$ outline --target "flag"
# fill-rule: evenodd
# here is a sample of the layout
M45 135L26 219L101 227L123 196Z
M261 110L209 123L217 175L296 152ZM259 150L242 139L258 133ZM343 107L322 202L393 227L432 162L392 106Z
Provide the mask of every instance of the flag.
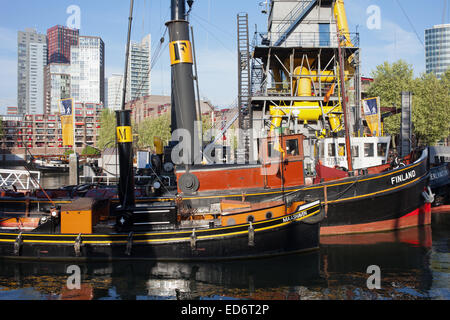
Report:
M73 110L73 99L71 98L67 99L60 100L60 108L61 120L62 130L63 142L63 146L74 146L74 126L73 115L74 117Z
M372 135L375 136L381 136L381 118L380 105L380 101L379 97L375 98L363 99L363 104L364 116Z

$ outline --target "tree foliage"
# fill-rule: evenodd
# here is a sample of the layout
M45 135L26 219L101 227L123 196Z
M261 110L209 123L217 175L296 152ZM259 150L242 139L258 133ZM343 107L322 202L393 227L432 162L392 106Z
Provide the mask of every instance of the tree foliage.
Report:
M372 74L374 81L367 93L372 97L380 97L381 107L394 107L401 110L401 91L411 91L413 94L413 101L412 120L414 127L414 133L420 144L433 145L438 141L450 135L450 111L448 106L450 85L450 69L443 75L441 80L437 79L434 74L425 74L414 80L412 66L401 60L392 64L387 62L376 67ZM399 134L400 130L400 126L401 114L399 113L384 120L384 128L387 133L393 135Z
M415 80L413 102L413 109L412 118L414 125L414 131L417 138L421 144L428 145L432 145L450 135L450 110L449 106L450 90L450 70L449 68L440 81L433 73L423 75L419 78Z
M115 112L109 109L104 109L101 114L100 120L100 124L99 139L97 143L97 147L103 150L107 147L113 147L116 140L116 117Z
M156 118L150 118L146 119L140 123L137 127L136 131L138 136L137 146L140 148L145 148L154 147L154 137L160 137L164 143L168 143L171 138L171 129L170 131L171 120L170 113L168 113Z
M402 60L400 60L391 65L387 62L376 67L375 71L372 72L372 77L374 78L374 82L368 90L368 95L371 97L380 97L381 107L394 107L400 110L401 106L401 91L412 91L414 81L413 76L413 67ZM400 129L400 122L401 116L398 114L384 120L384 129L388 134L395 135L399 133Z
M99 150L91 146L86 146L82 151L82 155L84 156L88 156L99 155L102 153Z

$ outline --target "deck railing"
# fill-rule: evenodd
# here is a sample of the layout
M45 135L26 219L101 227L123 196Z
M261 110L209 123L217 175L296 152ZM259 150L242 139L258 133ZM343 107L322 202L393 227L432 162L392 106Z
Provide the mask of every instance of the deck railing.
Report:
M12 170L0 169L0 188L9 188L14 187L21 190L25 190L38 189L40 181L41 175L42 174L38 171Z
M277 47L284 47L288 48L295 47L303 47L310 48L323 47L327 47L338 48L337 34L330 32L294 32L287 36L283 33L275 32L271 32L269 33L259 33L259 36L256 40L256 46L263 47L275 46L276 42L282 37L286 37L282 43ZM350 38L354 47L359 47L359 33L349 33Z

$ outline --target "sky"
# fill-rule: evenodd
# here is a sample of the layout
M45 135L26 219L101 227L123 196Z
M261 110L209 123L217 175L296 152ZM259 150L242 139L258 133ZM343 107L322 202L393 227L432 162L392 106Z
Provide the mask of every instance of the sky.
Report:
M47 29L55 25L66 25L80 21L80 35L99 36L105 41L106 59L106 77L116 73L123 73L125 61L125 49L130 2L126 0L30 0L13 1L0 0L1 5L0 18L0 114L4 113L7 106L17 106L17 32L26 28L34 28L40 33L46 33ZM393 62L402 59L413 66L415 76L420 76L425 70L424 30L438 24L450 22L450 4L448 0L345 0L345 4L351 32L359 31L362 63L362 75L370 77L373 70L385 61ZM200 96L218 106L224 107L231 106L235 103L237 95L237 54L236 17L238 13L244 12L249 14L250 40L256 31L266 32L268 16L262 13L260 4L266 0L196 0L191 15L190 22L193 27L199 75ZM168 35L165 24L170 19L170 0L135 0L132 41L140 41L147 33L152 35L153 66L152 71L152 94L170 95L170 64L167 46ZM79 20L74 20L74 6L79 9ZM160 47L160 40L163 36L165 41Z

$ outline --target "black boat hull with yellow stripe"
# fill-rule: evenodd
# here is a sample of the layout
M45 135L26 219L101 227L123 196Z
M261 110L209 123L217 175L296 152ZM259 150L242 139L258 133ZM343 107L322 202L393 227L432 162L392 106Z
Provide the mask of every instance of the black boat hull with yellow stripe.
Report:
M283 216L258 222L227 226L210 227L195 229L164 230L160 231L101 234L60 234L24 232L0 232L0 258L13 259L63 261L98 261L121 260L160 260L165 261L228 260L266 257L313 250L319 248L319 235L320 221L323 217L323 208L320 201L298 206L295 210Z

